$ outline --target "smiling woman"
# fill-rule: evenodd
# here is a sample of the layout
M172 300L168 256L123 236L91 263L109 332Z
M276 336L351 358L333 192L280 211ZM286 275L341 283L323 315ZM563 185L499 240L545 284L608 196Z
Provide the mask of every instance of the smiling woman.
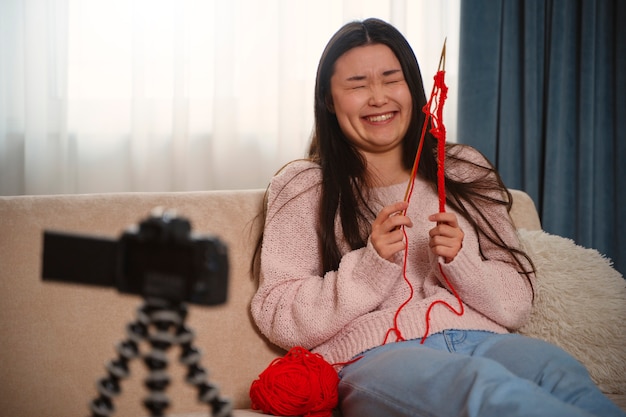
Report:
M410 45L398 29L379 19L367 19L344 24L330 39L320 58L315 85L315 129L307 159L293 160L271 179L260 215L264 224L254 263L260 284L250 304L251 314L261 333L279 347L302 356L302 348L337 367L339 380L325 378L318 390L329 393L325 413L315 408L321 401L308 401L309 408L296 413L330 415L337 403L343 417L404 417L424 415L483 417L552 415L626 417L597 387L585 367L566 351L545 341L513 333L529 321L537 287L536 267L525 250L509 214L512 197L494 166L475 149L466 145L445 144L439 129L421 130L427 120L421 109L429 106L417 59ZM302 397L294 390L284 390L288 403L291 393L296 403ZM418 198L406 199L406 186Z
M436 2L399 0L288 2L276 0L201 1L187 0L41 0L37 2L0 1L0 195L109 192L114 191L165 191L264 187L280 165L305 153L313 122L312 95L317 58L333 30L345 21L376 16L408 29L406 34L428 68L433 67L442 38L457 38L459 0ZM450 105L449 129L454 129L454 97ZM452 85L456 74L453 64L448 79Z

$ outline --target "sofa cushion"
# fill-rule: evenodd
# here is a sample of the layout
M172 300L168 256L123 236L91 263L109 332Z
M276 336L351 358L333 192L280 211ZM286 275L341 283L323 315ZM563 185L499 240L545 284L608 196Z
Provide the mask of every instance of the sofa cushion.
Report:
M626 393L626 333L623 328L626 321L626 280L611 266L611 262L597 251L579 246L569 239L540 231L530 231L521 229L518 234L537 270L535 305L529 323L520 329L519 333L545 340L562 347L586 366L592 378L605 393Z

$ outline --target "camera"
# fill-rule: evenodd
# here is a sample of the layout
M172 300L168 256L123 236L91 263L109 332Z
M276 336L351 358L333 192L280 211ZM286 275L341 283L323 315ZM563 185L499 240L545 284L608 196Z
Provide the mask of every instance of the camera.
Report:
M168 213L155 213L126 231L117 240L44 230L42 277L43 281L52 281L110 287L116 288L119 292L178 303L185 302L202 305L218 305L226 302L229 267L226 245L214 236L192 236L190 223L187 219Z

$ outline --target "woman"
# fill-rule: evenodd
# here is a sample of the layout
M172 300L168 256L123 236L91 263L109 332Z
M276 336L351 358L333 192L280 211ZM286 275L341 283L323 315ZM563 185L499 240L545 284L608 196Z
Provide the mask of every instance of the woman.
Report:
M521 249L509 216L510 196L496 171L476 150L462 145L446 147L446 211L438 211L436 140L427 133L409 204L404 202L423 124L426 99L417 60L404 37L392 26L375 18L346 24L330 40L319 62L315 93L315 129L307 160L293 161L273 178L267 193L264 234L260 251L260 285L250 307L258 327L271 341L286 349L299 345L322 355L328 362L341 365L339 389L340 407L344 416L593 416L621 416L625 415L599 392L582 366L563 351L544 342L509 333L527 322L532 307L534 274L530 260Z

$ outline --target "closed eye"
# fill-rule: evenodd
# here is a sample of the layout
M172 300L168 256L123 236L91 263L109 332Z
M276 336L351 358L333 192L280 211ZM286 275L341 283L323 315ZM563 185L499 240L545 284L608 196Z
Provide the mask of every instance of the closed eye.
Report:
M386 78L385 84L393 84L398 83L404 81L403 72L399 69L395 69L393 70L385 71L382 76Z

